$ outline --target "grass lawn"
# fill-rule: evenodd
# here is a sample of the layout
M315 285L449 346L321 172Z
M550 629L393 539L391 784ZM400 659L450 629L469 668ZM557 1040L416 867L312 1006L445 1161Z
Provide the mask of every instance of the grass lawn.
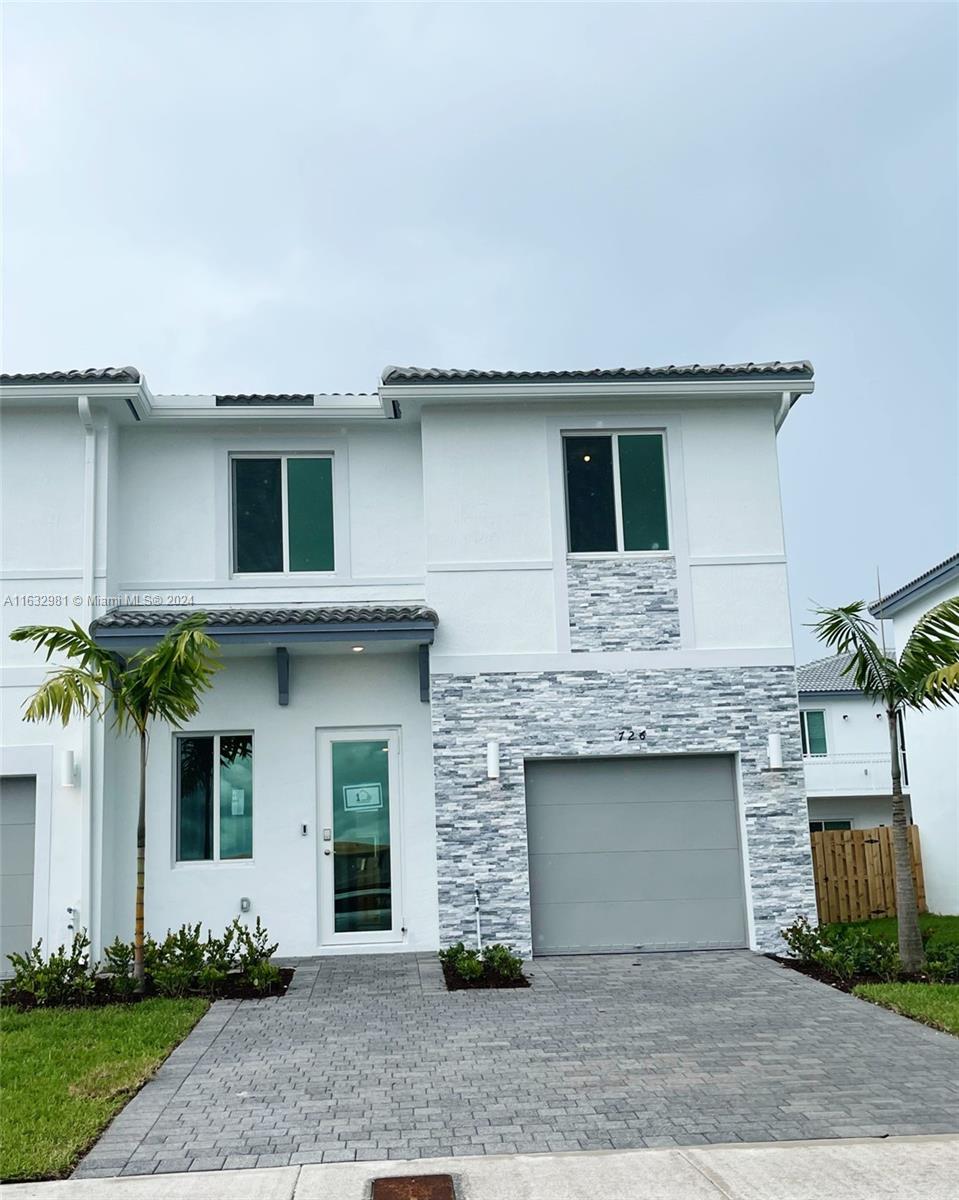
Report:
M83 1009L56 1009L21 1012L6 1008L0 1010L0 1178L6 1181L61 1177L66 1174L111 1119L209 1008L205 999L172 1000L156 998L136 1004Z
M861 984L852 989L855 995L882 1005L904 1015L954 1034L959 1035L959 984L914 983L895 983Z
M949 943L959 945L959 916L920 914L920 927L933 931L927 944L931 946ZM836 926L830 926L826 928L862 928L894 942L898 939L897 917L888 917Z

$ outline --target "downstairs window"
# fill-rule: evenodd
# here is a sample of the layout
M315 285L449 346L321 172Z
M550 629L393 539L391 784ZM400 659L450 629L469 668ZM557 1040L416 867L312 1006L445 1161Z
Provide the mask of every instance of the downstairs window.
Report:
M177 791L176 800L176 861L181 862L214 861L248 859L252 857L252 734L187 735L175 738Z

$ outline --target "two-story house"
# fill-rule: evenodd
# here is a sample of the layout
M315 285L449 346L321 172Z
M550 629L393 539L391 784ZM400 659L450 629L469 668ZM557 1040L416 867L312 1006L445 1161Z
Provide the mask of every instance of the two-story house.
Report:
M913 817L920 829L927 905L932 913L959 914L959 705L910 711L904 714L903 730L910 781ZM959 594L959 552L872 603L870 613L891 626L890 640L902 648L919 618L938 604Z
M865 829L892 824L891 772L889 734L883 705L865 696L856 686L851 675L845 673L851 658L847 655L833 655L797 667L797 676L800 710L800 728L807 793L810 831L837 829ZM909 812L909 765L904 726L900 719L902 784Z
M239 913L262 917L286 954L427 950L460 938L509 941L525 954L649 948L776 947L779 929L799 911L815 914L775 440L793 402L814 388L808 362L525 373L388 368L371 395L154 395L135 368L2 377L3 628L76 619L122 655L152 642L188 611L206 611L224 663L197 719L181 730L153 729L148 770L146 925L156 933L189 920L220 927ZM56 945L73 925L89 928L95 948L133 927L137 748L98 720L58 727L22 724L19 708L47 668L29 647L3 640L4 951L37 937Z

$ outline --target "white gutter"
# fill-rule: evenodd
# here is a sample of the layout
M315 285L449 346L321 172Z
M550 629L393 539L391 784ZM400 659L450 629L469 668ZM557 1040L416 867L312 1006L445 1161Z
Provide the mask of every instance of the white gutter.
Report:
M81 603L75 617L86 630L92 622L95 586L97 469L98 436L88 396L82 394L77 400L79 418L84 431L84 469L82 522ZM98 931L94 929L93 899L94 895L93 866L95 857L93 809L94 805L93 766L95 743L93 718L87 717L83 724L80 772L81 833L81 865L80 910L74 921L75 929L85 928L91 938L98 938ZM93 946L94 953L98 952L100 946Z
M801 393L797 391L784 391L781 397L781 401L775 419L775 429L777 433L782 426L789 412ZM813 387L811 386L803 391L812 393Z

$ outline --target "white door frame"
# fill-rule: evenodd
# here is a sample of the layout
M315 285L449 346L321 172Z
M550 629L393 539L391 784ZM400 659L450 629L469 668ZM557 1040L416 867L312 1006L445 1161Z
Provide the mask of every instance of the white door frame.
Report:
M403 858L401 843L400 727L357 727L317 729L317 774L318 832L317 895L319 944L326 947L401 942L405 939L405 921L403 916L401 879ZM388 745L388 766L390 821L390 875L392 927L388 930L335 933L334 865L332 765L332 744L336 742L385 740ZM324 840L324 832L330 830L330 840Z

